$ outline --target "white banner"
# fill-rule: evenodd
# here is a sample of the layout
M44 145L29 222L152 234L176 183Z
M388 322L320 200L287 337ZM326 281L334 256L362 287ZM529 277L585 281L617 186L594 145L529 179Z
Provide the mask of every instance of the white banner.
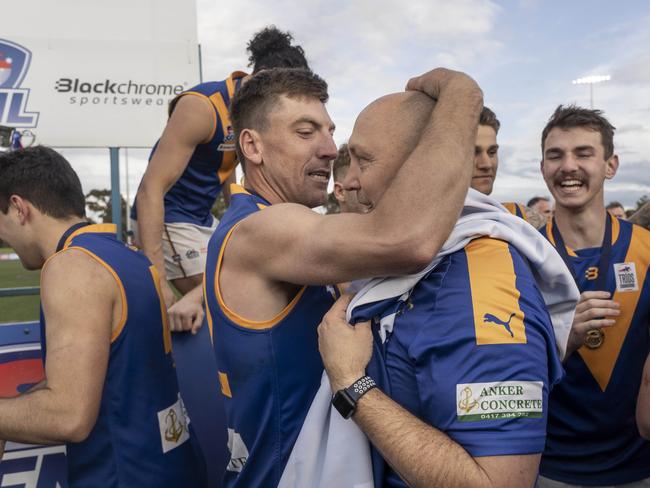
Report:
M196 13L194 0L159 0L73 1L23 0L3 5L0 23L0 124L34 132L37 143L60 147L147 147L153 145L160 135L167 118L167 105L174 96L199 82L198 44L196 34Z

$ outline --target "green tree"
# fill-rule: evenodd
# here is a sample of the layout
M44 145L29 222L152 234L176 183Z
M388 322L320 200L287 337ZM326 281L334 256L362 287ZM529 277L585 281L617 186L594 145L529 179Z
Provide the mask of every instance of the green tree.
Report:
M635 210L637 210L644 206L646 203L650 201L650 197L647 196L649 195L643 195L642 197L637 200Z
M85 195L87 212L90 220L95 223L113 223L112 210L112 204L111 191L108 189L93 189ZM121 198L121 204L122 222L125 223L127 218L126 211L126 202L122 196Z

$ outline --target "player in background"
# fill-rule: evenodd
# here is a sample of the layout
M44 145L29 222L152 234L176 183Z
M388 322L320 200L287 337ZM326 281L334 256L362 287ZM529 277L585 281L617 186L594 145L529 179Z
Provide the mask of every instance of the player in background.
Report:
M563 258L581 292L581 299L577 306L568 348L574 351L564 362L566 376L551 392L547 443L540 467L540 487L591 486L613 486L640 487L650 486L650 443L640 438L635 419L636 400L641 382L641 373L650 347L650 279L647 272L650 265L650 231L611 216L604 207L604 183L614 177L620 162L614 151L614 128L601 111L571 106L558 106L543 131L541 173L555 201L554 216L542 231Z
M12 246L26 269L41 269L41 339L45 379L18 397L0 400L0 440L34 444L66 444L69 486L74 487L159 487L200 486L200 474L189 436L171 352L171 341L156 271L147 258L118 240L114 224L91 225L85 218L85 200L78 177L64 158L53 150L45 147L36 147L0 155L0 238Z
M610 212L615 217L623 220L627 220L627 216L625 210L625 209L621 203L617 201L612 201L606 206L606 210Z
M360 213L364 213L368 211L368 207L361 204L358 200L358 196L356 190L346 190L343 183L350 167L350 155L347 143L343 144L339 147L337 155L332 164L332 171L334 183L333 194L339 205L340 211L343 213L349 212Z
M168 122L159 140L153 148L148 165L137 193L131 216L136 222L136 242L155 265L161 277L166 306L170 307L176 300L168 281L183 295L201 283L207 249L207 243L218 223L210 212L219 193L223 190L227 204L229 199L228 188L235 175L236 160L234 135L228 111L230 101L247 76L245 72L235 71L224 81L202 83L178 95L170 104ZM254 72L275 67L308 67L302 47L292 44L292 36L271 26L255 34L248 44L249 60ZM172 330L177 330L176 321L171 321Z
M544 223L553 216L553 208L549 198L540 196L537 196L532 198L527 202L527 206L535 211L541 215L544 219Z
M484 107L480 116L475 146L474 157L474 171L472 179L471 187L476 190L486 195L492 194L494 184L497 174L499 162L497 137L500 127L500 122L493 111L489 107ZM536 213L531 211L522 205L514 202L503 202L502 204L509 212L526 220L537 227L541 226L541 219L539 219Z

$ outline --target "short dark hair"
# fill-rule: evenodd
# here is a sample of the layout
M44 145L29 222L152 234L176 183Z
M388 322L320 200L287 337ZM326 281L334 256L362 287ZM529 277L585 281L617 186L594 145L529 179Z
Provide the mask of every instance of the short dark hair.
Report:
M604 116L602 110L592 109L588 109L572 105L567 106L559 105L547 123L542 133L542 152L543 154L545 141L550 131L554 128L558 128L564 130L575 128L586 128L600 133L601 137L601 141L604 148L604 156L605 160L609 159L614 153L614 145L613 140L615 128Z
M490 127L494 129L494 130L497 135L500 128L500 123L495 114L490 108L484 106L481 112L479 121L479 125L485 125Z
M290 33L281 31L276 26L271 25L256 33L247 45L247 50L250 54L249 58L249 66L253 66L253 74L261 70L279 67L292 68L301 68L310 69L302 47L298 45L292 45L293 37Z
M27 200L42 213L54 218L61 219L71 217L85 217L85 199L79 178L66 159L60 154L51 148L43 146L36 146L11 152L0 153L0 211L5 214L8 212L10 195L17 195Z
M231 102L230 109L230 116L235 135L237 156L243 166L245 162L239 142L241 131L245 129L266 130L268 121L268 114L277 104L280 96L286 96L293 99L314 98L325 104L328 100L327 83L317 75L307 69L293 68L275 68L261 71L252 76L240 89L235 95Z
M606 207L607 210L611 210L610 209L619 207L624 209L624 207L620 202L616 201L611 201Z
M550 202L549 197L535 196L528 201L526 205L527 207L531 207L535 205L537 203L541 201L545 201Z
M340 181L343 176L343 174L349 167L351 161L347 143L344 143L339 147L337 155L333 162L333 176L335 182Z

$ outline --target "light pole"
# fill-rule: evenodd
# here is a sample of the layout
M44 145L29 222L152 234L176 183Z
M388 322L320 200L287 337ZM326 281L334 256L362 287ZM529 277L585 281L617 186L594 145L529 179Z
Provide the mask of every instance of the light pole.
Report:
M590 108L592 109L594 108L593 97L593 86L594 84L603 82L610 81L611 77L610 75L592 75L594 76L589 76L577 79L572 81L573 84L588 84L590 88Z

